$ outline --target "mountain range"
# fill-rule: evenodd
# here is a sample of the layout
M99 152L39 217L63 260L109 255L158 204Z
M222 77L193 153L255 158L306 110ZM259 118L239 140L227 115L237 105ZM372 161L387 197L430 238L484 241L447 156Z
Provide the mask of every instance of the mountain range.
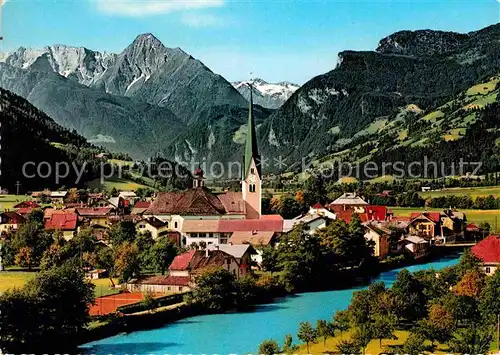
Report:
M379 139L376 128L382 121L392 125L399 112L410 105L416 105L422 112L423 117L429 111L444 104L471 86L500 72L500 23L475 32L464 34L426 30L398 32L381 40L376 51L344 51L339 54L337 67L328 73L315 77L297 90L283 106L269 117L258 130L259 141L263 154L272 157L281 157L288 162L286 170L299 170L303 158L309 161L336 154L366 141L373 141L376 150ZM355 162L357 158L351 155L348 159ZM430 140L427 145L440 143Z
M269 83L259 78L258 78L247 81L241 81L233 82L232 84L240 93L245 99L250 100L250 89L249 82L252 86L253 100L255 104L271 109L276 109L282 106L300 86L289 82Z
M266 171L299 170L303 158L315 164L342 154L346 159L377 159L393 152L399 156L414 156L416 137L424 150L458 141L445 139L447 126L437 127L432 139L423 140L409 126L456 99L476 83L487 83L500 72L500 23L468 34L427 30L417 31L400 31L382 39L375 51L344 51L339 54L337 66L331 71L312 79L301 87L287 82L271 84L261 79L253 79L254 110L261 153L265 157L286 159L288 165L278 168L269 165ZM157 154L179 161L241 161L247 123L249 88L247 82L230 83L179 48L168 48L150 33L139 36L119 54L99 52L84 48L56 45L37 50L22 48L0 57L0 86L23 97L63 126L76 131L92 143L139 158L147 158ZM498 97L490 94L488 104L498 101ZM450 125L449 129L468 128Z
M191 123L195 122L213 107L228 105L235 108L247 109L247 102L230 83L179 48L167 48L151 34L139 35L121 54L102 53L83 48L55 45L39 50L21 48L3 57L0 66L0 86L26 98L37 107L53 117L55 121L70 129L74 129L93 143L102 145L112 150L125 152L137 158L146 158L168 147L174 138L186 130Z

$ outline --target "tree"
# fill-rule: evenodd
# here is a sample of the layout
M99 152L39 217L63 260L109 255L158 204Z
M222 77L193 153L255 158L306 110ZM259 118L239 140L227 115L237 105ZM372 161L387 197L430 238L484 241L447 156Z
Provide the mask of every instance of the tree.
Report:
M500 283L500 271L497 270L493 276L489 277L481 296L480 307L482 313L485 319L489 317L493 317L496 324L497 342L498 351L500 349Z
M138 249L136 245L128 242L124 242L118 249L116 253L115 260L115 270L118 275L121 282L126 282L134 276L139 274L140 268L140 264L139 253Z
M425 298L423 294L423 285L406 269L401 270L398 274L395 282L392 286L391 291L399 300L399 304L402 306L400 312L399 317L409 320L420 319L425 312Z
M373 328L371 324L370 323L366 323L358 326L354 331L353 336L352 334L352 339L362 350L362 354L364 355L365 353L366 348L373 338L374 336Z
M31 213L27 222L20 226L14 235L12 242L12 248L16 255L16 264L30 269L34 266L39 265L44 252L52 244L53 240L52 236L43 230L43 224L38 221L37 213Z
M152 292L146 292L144 295L142 302L142 303L146 309L151 311L156 308L158 307L158 302L153 296L151 293Z
M402 348L400 352L400 353L405 354L410 354L412 355L417 354L423 354L426 349L425 343L425 339L426 340L424 336L417 332L411 332L408 337L403 344Z
M306 233L302 224L297 226L290 232L281 237L280 243L277 248L278 262L278 267L281 272L280 279L289 292L306 288L318 282L325 281L321 276L324 271L324 265L322 262L322 250L319 237L315 235L310 235Z
M325 346L326 342L326 341L329 336L331 336L331 334L327 321L323 320L317 320L316 329L316 333L318 338L323 338L323 342Z
M94 284L85 281L83 273L73 264L65 263L63 266L40 272L35 279L28 282L23 288L5 292L0 297L0 308L3 314L0 318L0 348L11 353L28 353L38 352L42 349L47 352L54 352L67 351L73 347L77 336L83 329L89 320L89 306L94 300Z
M350 329L350 315L348 311L344 310L339 310L334 314L332 323L334 328L340 331L341 336L341 340L344 332Z
M378 314L374 316L373 331L373 337L379 339L380 348L382 345L382 339L397 339L394 334L395 328L396 328L397 320L394 315L384 315Z
M464 328L460 328L453 334L453 338L448 342L449 350L454 353L469 354L486 354L490 350L490 346L492 339L491 331L480 326L474 325Z
M188 295L188 303L197 305L207 310L218 312L234 308L235 304L234 295L236 291L234 283L236 278L228 271L222 268L206 268L195 280L196 286L192 294Z
M436 303L429 305L427 319L423 320L420 325L422 334L423 333L431 342L433 346L434 341L443 342L447 341L450 337L455 327L455 320L452 313L443 306L443 305Z
M166 236L162 236L157 239L155 243L151 249L151 257L154 268L157 272L161 272L163 276L175 257L178 253L178 249L174 242Z
M286 334L284 339L284 343L282 351L285 354L290 354L297 350L297 346L295 345L293 345L293 338L291 334Z
M315 343L317 339L318 336L316 331L312 326L310 322L301 322L299 325L299 330L297 334L297 336L302 342L306 343L307 348L307 352L310 353L309 350L309 344L311 343Z
M97 261L96 268L104 269L108 271L108 276L112 286L113 286L114 288L115 284L113 280L113 277L115 273L115 263L113 251L111 248L105 247L106 248L102 248L97 251Z
M271 272L277 271L278 263L278 255L277 251L274 247L270 245L267 245L262 247L262 261L261 265L263 269L263 270L273 273Z
M358 343L353 340L341 340L337 345L336 350L338 354L352 354L352 355L361 353L360 352L360 348L361 348Z
M271 339L267 340L265 340L259 345L258 354L261 355L271 355L280 354L281 352L279 346L277 342Z
M485 276L481 271L477 270L472 270L465 273L461 280L459 282L453 289L453 290L456 295L478 299L484 287L485 281Z
M41 270L47 270L53 267L61 266L65 259L63 253L63 249L59 244L54 243L45 251L42 257L41 264Z
M118 246L125 242L134 242L136 236L136 232L135 225L130 221L122 221L114 225L113 225L109 233L109 238L114 246Z

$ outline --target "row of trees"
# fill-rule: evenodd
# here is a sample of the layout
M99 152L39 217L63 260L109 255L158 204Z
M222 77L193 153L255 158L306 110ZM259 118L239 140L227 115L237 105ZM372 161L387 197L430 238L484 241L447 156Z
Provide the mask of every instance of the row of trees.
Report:
M62 238L57 232L51 234L43 229L43 213L36 209L28 217L27 221L15 232L8 234L3 240L2 259L5 266L14 265L31 269L35 267L39 267L44 270L60 266L66 261L73 260L82 268L93 268L106 269L109 273L111 282L114 275L122 281L126 281L139 274L142 270L165 273L173 259L179 252L175 243L166 236L161 236L154 241L150 233L137 233L133 223L126 221L113 225L108 234L110 247L103 243L99 243L91 229L84 229L69 241Z
M381 282L371 284L368 289L356 292L347 310L336 312L330 321L319 320L315 328L308 322L300 323L298 338L306 344L309 353L309 344L334 336L339 330L341 338L337 345L337 353L362 354L371 341L377 339L381 348L385 339L396 339L395 334L396 329L410 329L409 336L401 346L386 346L385 351L392 353L418 354L427 351L433 351L438 343L447 344L450 352L476 354L488 352L499 324L500 312L500 271L488 279L479 268L479 263L470 253L466 251L457 266L448 268L438 273L431 269L412 274L405 270L399 273L395 282L390 289ZM342 339L342 333L351 328L351 335L349 339Z
M348 225L343 220L336 220L316 234L311 235L304 225L299 225L292 231L282 236L276 248L268 246L263 249L262 266L266 271L279 272L279 278L280 282L288 292L327 287L333 284L333 279L338 286L341 276L341 272L347 269L356 270L362 274L368 269L363 267L375 262L372 256L372 245L364 239L364 229L358 216L356 214Z
M54 352L74 352L77 337L83 330L89 319L89 305L94 301L94 284L84 280L83 272L73 262L67 262L62 265L39 273L36 278L28 282L24 287L10 290L0 295L0 349L6 353L36 353L42 350L47 353Z

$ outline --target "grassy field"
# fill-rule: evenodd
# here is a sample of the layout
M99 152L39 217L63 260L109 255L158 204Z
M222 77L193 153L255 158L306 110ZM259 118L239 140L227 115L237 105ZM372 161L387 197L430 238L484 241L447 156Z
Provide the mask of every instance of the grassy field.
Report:
M12 271L2 271L0 274L0 294L11 288L19 288L23 286L27 282L31 279L35 277L36 272Z
M398 340L392 340L386 339L382 340L382 348L380 345L379 340L372 340L367 347L365 353L373 355L378 354L382 354L387 352L387 347L391 345L402 345L410 333L407 331L398 330L394 333ZM336 347L341 340L340 334L335 337L328 338L325 344L323 343L323 339L318 339L318 343L309 345L309 354L316 354L320 355L327 354L333 354L337 353ZM438 344L432 353L437 354L448 354L448 348L446 345ZM295 353L303 354L307 353L307 349L306 345L301 344L297 352ZM344 341L350 339L350 332L345 332L342 337ZM491 349L495 349L495 344L492 344ZM430 342L426 342L426 345L431 346Z
M23 195L0 195L0 211L3 211L7 209L13 209L13 206L23 201L29 200L30 198L29 196Z
M500 210L459 210L466 214L467 219L469 223L474 223L478 224L482 222L488 222L492 228L492 232L500 233ZM389 208L394 212L396 216L410 216L412 212L422 212L423 208L413 208L393 207ZM439 212L444 209L439 209L427 208L428 211L432 211Z
M443 196L451 195L460 196L468 195L473 198L480 197L486 197L492 195L495 197L500 197L500 186L494 186L490 187L481 187L459 188L449 188L436 191L421 192L420 195L425 198L429 198Z
M92 280L92 284L93 282L96 287L94 292L96 297L99 297L106 296L119 293L120 289L112 289L110 280L107 278L103 278L105 279L100 279ZM115 285L118 283L118 279L114 279Z
M115 188L122 191L136 190L139 188L146 188L147 186L137 183L133 181L121 178L117 178L113 177L105 180L102 185L100 179L95 179L91 181L86 184L88 188L93 189L97 188L100 189L104 188L109 191Z
M32 279L36 276L37 272L17 271L8 270L0 272L0 293L2 293L9 289L14 288L19 288L26 284L30 279ZM96 285L95 290L95 296L98 297L105 296L118 293L120 289L110 289L110 280L106 278L107 279L103 279L91 280ZM114 279L116 285L117 281L118 280Z

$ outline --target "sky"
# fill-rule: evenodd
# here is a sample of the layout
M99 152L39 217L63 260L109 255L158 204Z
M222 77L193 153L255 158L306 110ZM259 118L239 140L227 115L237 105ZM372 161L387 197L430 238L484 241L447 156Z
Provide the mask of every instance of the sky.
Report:
M246 80L252 77L259 77L270 82L289 81L301 84L336 67L338 53L343 50L374 50L381 38L400 30L432 29L461 32L473 31L500 22L500 0L370 0L297 0L47 0L8 0L2 8L2 32L4 37L2 52L13 51L20 46L38 48L53 44L82 46L99 51L120 52L142 33L152 33L168 47L180 47L229 81Z

